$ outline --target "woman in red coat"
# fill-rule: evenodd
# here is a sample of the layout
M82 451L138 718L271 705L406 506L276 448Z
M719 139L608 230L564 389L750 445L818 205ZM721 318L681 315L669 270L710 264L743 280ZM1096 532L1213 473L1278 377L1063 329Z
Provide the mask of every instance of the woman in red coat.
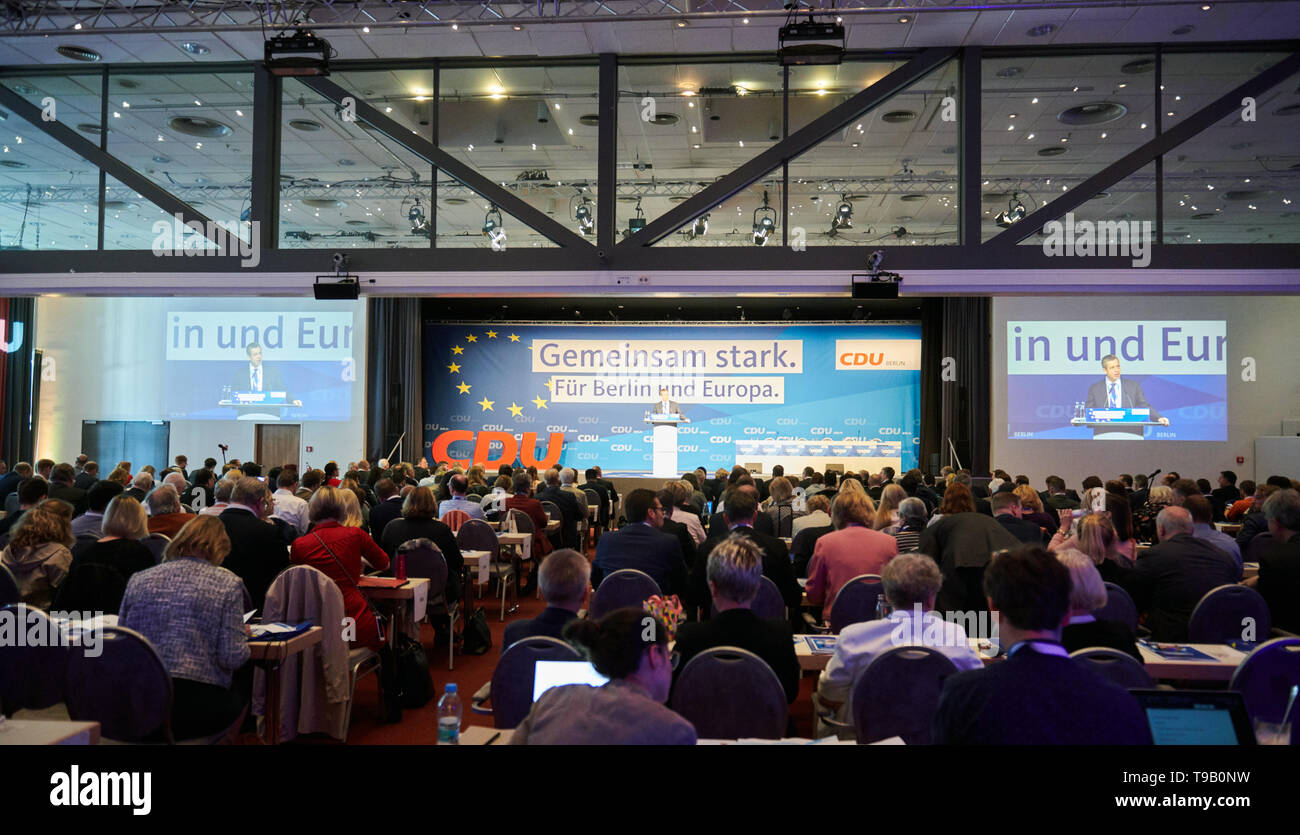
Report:
M324 485L316 491L310 502L308 512L310 522L314 525L310 532L294 541L290 553L292 563L309 565L323 572L337 584L343 596L345 615L355 622L354 647L365 647L378 651L383 648L375 618L357 584L364 572L363 560L375 569L385 570L389 564L388 554L360 527L361 517L357 497L350 491Z

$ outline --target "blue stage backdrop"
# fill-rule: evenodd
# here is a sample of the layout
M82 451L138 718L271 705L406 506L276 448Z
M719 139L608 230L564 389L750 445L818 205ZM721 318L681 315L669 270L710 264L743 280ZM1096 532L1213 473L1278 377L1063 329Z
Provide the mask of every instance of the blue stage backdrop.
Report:
M1145 321L1008 321L1007 326L1007 353L1008 439L1093 439L1094 429L1070 423L1080 406L1106 406L1106 377L1101 360L1110 355L1119 360L1126 406L1130 390L1142 392L1154 418L1166 418L1169 425L1144 427L1132 439L1195 441L1223 441L1227 439L1226 321Z
M491 469L503 463L584 468L599 464L607 473L649 474L653 443L646 417L663 384L691 422L679 427L679 469L757 464L767 473L776 462L792 469L838 462L848 470L916 467L920 421L920 326L916 324L814 325L554 325L486 323L451 324L429 323L424 327L425 409L424 453L431 460L484 463Z

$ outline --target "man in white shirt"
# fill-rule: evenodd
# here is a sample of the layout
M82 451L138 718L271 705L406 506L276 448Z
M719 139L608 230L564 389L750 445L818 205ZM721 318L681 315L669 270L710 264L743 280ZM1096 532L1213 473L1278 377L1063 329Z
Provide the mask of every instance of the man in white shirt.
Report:
M300 535L305 535L309 523L308 518L308 502L295 495L298 482L296 472L292 470L281 471L277 481L277 489L273 494L275 510L273 515L287 522L295 527Z
M466 476L457 472L448 479L447 485L452 497L440 503L438 511L440 517L445 516L449 511L458 510L464 512L472 518L481 520L485 518L484 512L478 501L466 498L468 487L468 480Z
M834 654L819 680L818 697L822 705L835 710L840 721L848 721L848 704L854 679L877 655L899 646L920 644L937 650L951 659L959 670L981 669L984 663L969 646L967 634L959 624L944 621L932 608L943 579L938 566L932 558L922 554L903 554L892 559L882 571L882 583L886 599L894 610L887 620L874 620L851 625L841 630Z

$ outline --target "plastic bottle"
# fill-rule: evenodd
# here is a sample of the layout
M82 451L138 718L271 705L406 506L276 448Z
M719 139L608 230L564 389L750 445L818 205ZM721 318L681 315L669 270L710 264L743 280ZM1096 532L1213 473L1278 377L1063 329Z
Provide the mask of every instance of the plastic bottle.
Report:
M445 687L445 692L438 702L438 744L457 745L461 726L462 708L456 683L448 683Z

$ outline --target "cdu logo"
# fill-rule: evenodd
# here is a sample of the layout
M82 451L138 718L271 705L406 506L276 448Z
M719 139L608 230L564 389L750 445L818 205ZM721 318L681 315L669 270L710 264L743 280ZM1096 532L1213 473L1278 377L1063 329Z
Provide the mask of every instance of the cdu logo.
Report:
M849 418L844 420L844 424L847 426L867 426L867 420L862 418Z
M766 434L767 430L763 427L754 427L748 426L744 428L744 434L748 435L761 434Z
M600 435L584 434L579 434L577 437L577 441L582 442L595 442L600 440Z
M726 436L717 435L708 437L711 444L725 444L732 443L732 436Z
M545 428L547 432L551 432L566 433L570 431L570 428L566 425L549 425Z
M778 418L776 421L776 425L781 426L799 426L799 418Z
M832 427L814 427L809 430L811 434L818 435L823 435L832 434L834 430Z
M471 421L471 416L467 414L460 414L458 415L453 415L449 416L449 421L453 423L467 423Z
M630 452L634 448L629 444L612 444L610 448L612 452Z
M599 422L599 418L592 416L581 416L577 419L579 424L595 424Z
M616 434L623 434L633 432L633 427L624 425L612 425L610 428L610 432Z

